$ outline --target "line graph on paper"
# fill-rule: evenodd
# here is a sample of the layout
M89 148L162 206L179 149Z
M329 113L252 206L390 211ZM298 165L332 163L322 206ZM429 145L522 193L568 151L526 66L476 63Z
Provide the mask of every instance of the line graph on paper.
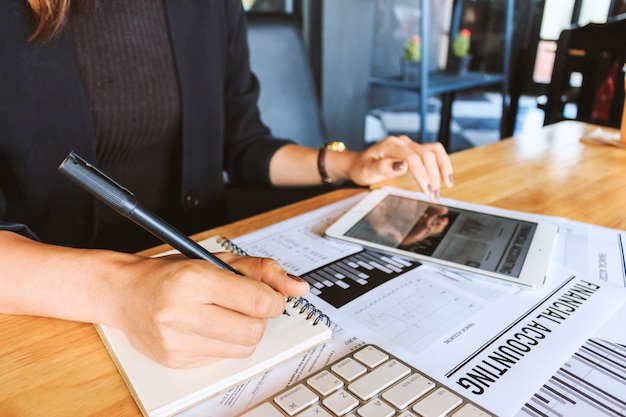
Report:
M482 306L475 301L458 294L448 288L422 277L415 277L396 286L375 298L371 298L351 306L352 316L363 325L411 350L415 354L430 345L433 341L442 337L466 323L469 318L481 310Z

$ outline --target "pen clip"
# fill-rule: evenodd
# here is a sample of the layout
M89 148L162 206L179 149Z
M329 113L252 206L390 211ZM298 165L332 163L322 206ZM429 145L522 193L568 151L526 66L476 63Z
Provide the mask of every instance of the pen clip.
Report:
M132 191L120 184L103 172L81 157L72 150L70 153L62 163L63 164L68 160L75 163L81 162L83 165L94 173L109 181L113 185L118 188L123 190L129 194L134 197L134 195Z
M87 190L96 194L104 202L120 214L126 217L130 216L137 206L137 200L132 192L118 183L91 164L72 151L71 151L58 168L62 173L78 183L82 187Z
M134 222L152 234L190 258L204 259L225 270L240 274L239 272L188 237L148 210L140 206L132 193L77 155L72 151L59 166L59 170L65 175L76 182L83 188L97 197L121 215Z

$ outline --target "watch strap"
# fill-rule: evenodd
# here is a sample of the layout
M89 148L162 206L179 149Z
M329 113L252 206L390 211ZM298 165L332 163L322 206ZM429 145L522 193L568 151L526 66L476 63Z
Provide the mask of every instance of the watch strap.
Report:
M318 152L317 165L320 176L324 184L331 184L336 181L328 175L326 170L325 161L327 152L331 151L338 152L343 152L345 149L345 145L341 142L332 142L328 143L324 143L320 148Z

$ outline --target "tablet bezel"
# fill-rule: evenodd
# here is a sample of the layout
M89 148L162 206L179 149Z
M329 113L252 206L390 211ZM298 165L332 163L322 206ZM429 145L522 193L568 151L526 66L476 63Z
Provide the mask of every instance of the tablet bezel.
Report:
M524 213L515 212L497 213L497 210L487 206L469 207L460 202L446 200L436 204L454 209L480 213L486 215L533 223L537 225L518 277L511 276L480 268L466 265L421 254L378 243L372 242L346 235L346 233L383 200L390 195L422 201L426 203L433 204L420 193L401 190L377 189L371 191L325 230L325 235L329 237L419 260L474 273L484 276L501 280L527 288L541 288L545 282L546 274L558 233L558 227L552 223L525 216Z

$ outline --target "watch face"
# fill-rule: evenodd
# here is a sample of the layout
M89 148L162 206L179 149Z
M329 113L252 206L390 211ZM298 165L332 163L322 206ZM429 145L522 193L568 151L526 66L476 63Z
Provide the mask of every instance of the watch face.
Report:
M342 142L338 141L334 141L327 144L326 143L326 148L329 150L333 151L340 152L344 151L346 148L345 144Z

